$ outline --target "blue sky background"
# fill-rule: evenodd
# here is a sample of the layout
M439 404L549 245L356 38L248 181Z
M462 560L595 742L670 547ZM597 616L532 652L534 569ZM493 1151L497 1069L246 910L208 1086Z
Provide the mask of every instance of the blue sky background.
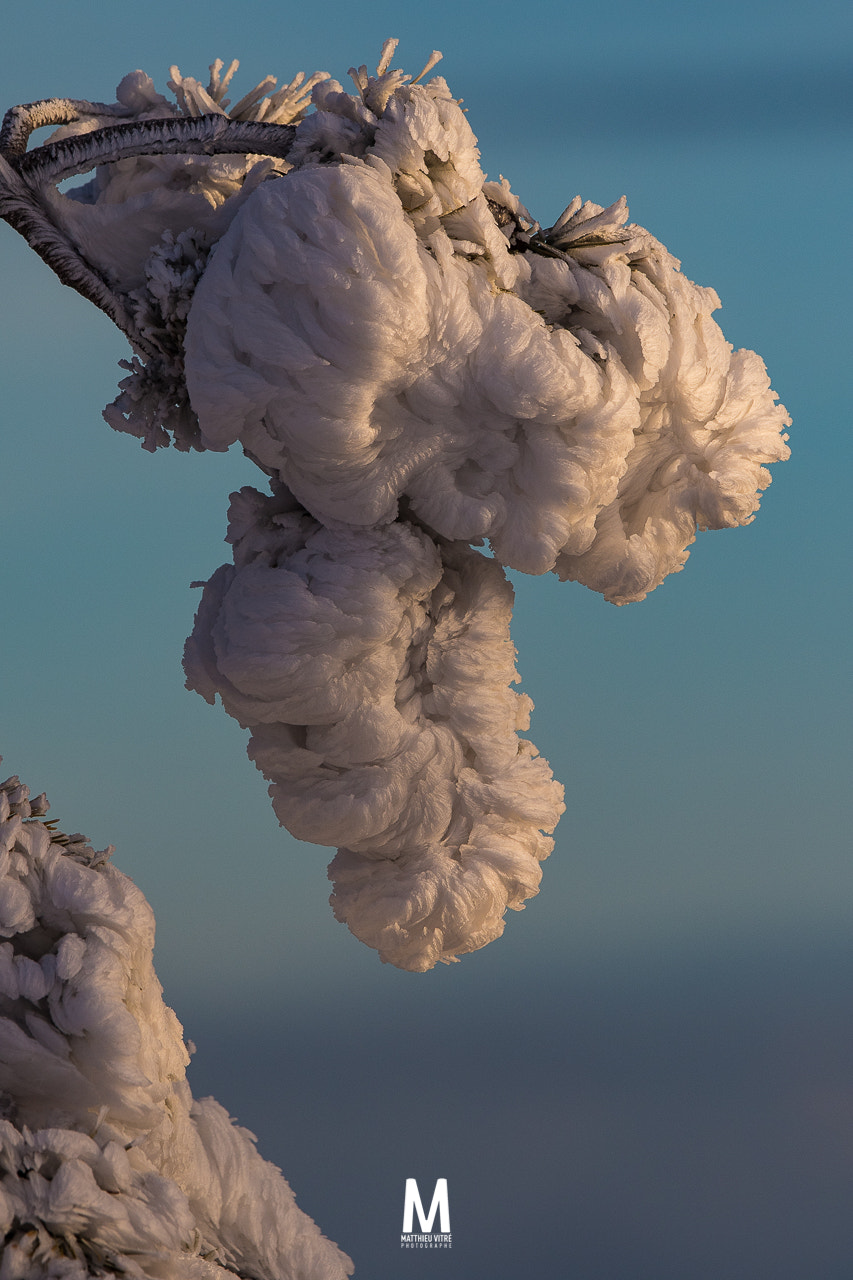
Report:
M143 887L158 915L157 967L167 995L199 1049L192 1087L214 1094L260 1136L261 1150L285 1169L301 1203L353 1257L364 1280L514 1280L523 1275L589 1280L785 1280L849 1278L853 1163L853 1036L850 1023L851 821L850 368L851 10L840 2L562 5L500 11L483 4L325 6L90 3L83 11L52 2L16 11L5 33L1 106L59 94L111 101L119 78L140 66L164 89L170 63L203 79L213 58L241 58L240 93L265 75L326 69L343 82L351 63L374 64L385 36L400 36L397 64L416 74L434 46L446 54L439 70L466 104L490 177L504 176L545 226L576 192L606 205L625 192L632 212L724 303L718 318L730 342L759 350L794 420L791 462L778 465L754 526L700 536L686 568L641 604L617 609L578 585L518 577L515 634L523 685L537 703L531 735L567 788L567 807L539 897L484 951L422 977L393 971L334 922L327 904L326 851L299 845L279 829L238 725L185 690L179 659L199 595L188 588L223 562L227 494L257 474L241 456L149 454L102 423L127 345L104 316L59 283L13 231L0 227L2 696L0 766L47 791L60 826L117 846L115 861ZM397 1249L405 1177L449 1177L454 1251L414 1256Z

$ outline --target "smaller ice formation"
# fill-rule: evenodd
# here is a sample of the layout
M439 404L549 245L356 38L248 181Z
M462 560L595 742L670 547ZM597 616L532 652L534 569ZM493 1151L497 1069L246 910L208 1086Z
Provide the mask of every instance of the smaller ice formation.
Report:
M0 1276L4 1280L73 1280L110 1275L167 1280L343 1280L352 1273L352 1264L297 1206L287 1181L256 1150L254 1139L211 1098L194 1100L184 1075L189 1057L175 1013L164 1004L152 961L155 920L140 889L110 864L111 849L96 853L81 835L62 836L44 818L49 805L12 777L0 786Z
M374 527L328 529L307 514L282 485L270 499L247 487L232 498L230 532L235 564L221 567L208 582L184 658L189 684L212 703L218 693L227 712L253 731L248 753L272 784L270 791L279 820L298 838L340 848L330 867L335 915L387 961L418 971L484 945L503 931L503 916L537 891L541 861L553 846L547 835L562 813L562 789L532 745L517 734L528 726L532 701L509 688L518 679L509 631L513 593L499 565L461 543L440 543L404 519Z
M509 688L517 679L509 630L512 596L503 568L579 581L618 605L640 600L684 565L697 531L749 524L770 479L767 464L787 458L787 417L755 352L733 350L712 317L720 299L681 274L679 262L644 228L630 223L624 198L605 208L576 196L551 228L541 228L504 181L487 181L468 119L443 78L408 77L390 66L397 41L386 42L375 76L353 68L354 94L321 72L274 92L269 78L229 109L223 63L213 63L208 87L172 68L170 101L139 71L120 82L115 105L54 100L9 112L0 141L0 211L66 279L112 315L136 349L107 420L148 448L243 449L272 482L272 497L244 489L233 501L229 536L235 559L208 582L184 660L189 684L251 729L250 754L269 781L276 814L297 837L335 847L333 910L386 961L418 971L482 946L502 932L504 913L534 895L563 804L547 764L524 737L531 702ZM27 153L28 130L46 122L63 125L53 142ZM65 197L55 189L62 178L97 165L93 180Z

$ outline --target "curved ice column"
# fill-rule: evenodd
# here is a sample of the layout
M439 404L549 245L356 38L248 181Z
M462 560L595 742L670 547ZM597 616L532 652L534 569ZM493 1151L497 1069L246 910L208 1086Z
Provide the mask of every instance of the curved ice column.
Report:
M193 1100L184 1074L189 1060L177 1016L164 1004L152 962L155 920L141 891L109 863L110 850L95 853L81 835L63 836L41 821L48 806L43 795L31 802L27 788L14 777L0 787L0 1089L4 1106L0 1130L0 1272L17 1280L71 1280L114 1274L165 1280L215 1280L235 1275L263 1280L345 1280L353 1265L296 1206L292 1191L277 1169L259 1156L251 1134L237 1126L214 1099Z
M232 498L230 534L235 564L218 569L206 587L184 658L189 684L212 703L218 693L226 710L253 732L248 752L271 783L270 792L278 819L298 838L341 848L330 866L335 914L387 961L417 971L485 945L503 931L506 908L518 909L539 888L541 860L552 850L551 832L563 809L561 788L532 744L517 735L529 725L530 700L509 687L518 680L509 630L513 592L498 565L462 544L439 546L407 520L369 529L324 528L279 487L272 499L246 488Z

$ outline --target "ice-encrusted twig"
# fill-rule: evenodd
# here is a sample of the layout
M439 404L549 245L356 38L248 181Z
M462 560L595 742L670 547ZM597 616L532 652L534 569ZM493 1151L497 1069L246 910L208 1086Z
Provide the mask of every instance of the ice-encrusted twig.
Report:
M6 111L0 132L0 153L8 158L25 155L30 135L40 127L66 125L87 117L129 117L133 110L121 103L108 104L76 99L54 98L16 106Z

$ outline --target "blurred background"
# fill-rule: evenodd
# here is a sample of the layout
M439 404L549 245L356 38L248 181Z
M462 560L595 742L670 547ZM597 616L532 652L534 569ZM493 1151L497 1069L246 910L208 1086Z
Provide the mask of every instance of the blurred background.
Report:
M552 2L517 10L438 0L427 9L328 0L324 6L96 0L80 8L45 0L6 19L0 107L54 95L112 101L120 77L141 66L164 92L170 63L203 80L213 58L241 58L235 97L265 76L326 69L344 83L351 64L375 65L384 38L401 37L396 63L416 75L435 46L446 54L438 70L465 102L490 177L504 176L544 226L577 194L605 205L626 193L632 214L723 299L717 318L731 343L759 350L793 419L791 462L778 465L754 526L700 536L686 568L641 604L617 609L578 585L517 577L516 642L524 688L538 704L530 734L566 786L567 807L539 895L487 949L423 976L393 971L332 919L325 868L331 852L297 844L278 826L237 724L184 689L180 658L203 580L223 561L227 494L258 475L240 455L147 454L101 421L128 345L102 314L57 281L19 236L0 227L0 359L2 363L0 767L47 791L60 828L116 845L115 863L142 886L158 916L157 966L166 994L198 1049L190 1080L258 1134L261 1151L285 1170L300 1203L353 1258L363 1280L565 1277L571 1280L849 1279L853 1244L853 1062L851 921L850 384L851 9L835 0L720 0L713 6L617 0L602 8ZM404 1180L414 1175L427 1197L437 1177L448 1178L453 1250L400 1251Z

